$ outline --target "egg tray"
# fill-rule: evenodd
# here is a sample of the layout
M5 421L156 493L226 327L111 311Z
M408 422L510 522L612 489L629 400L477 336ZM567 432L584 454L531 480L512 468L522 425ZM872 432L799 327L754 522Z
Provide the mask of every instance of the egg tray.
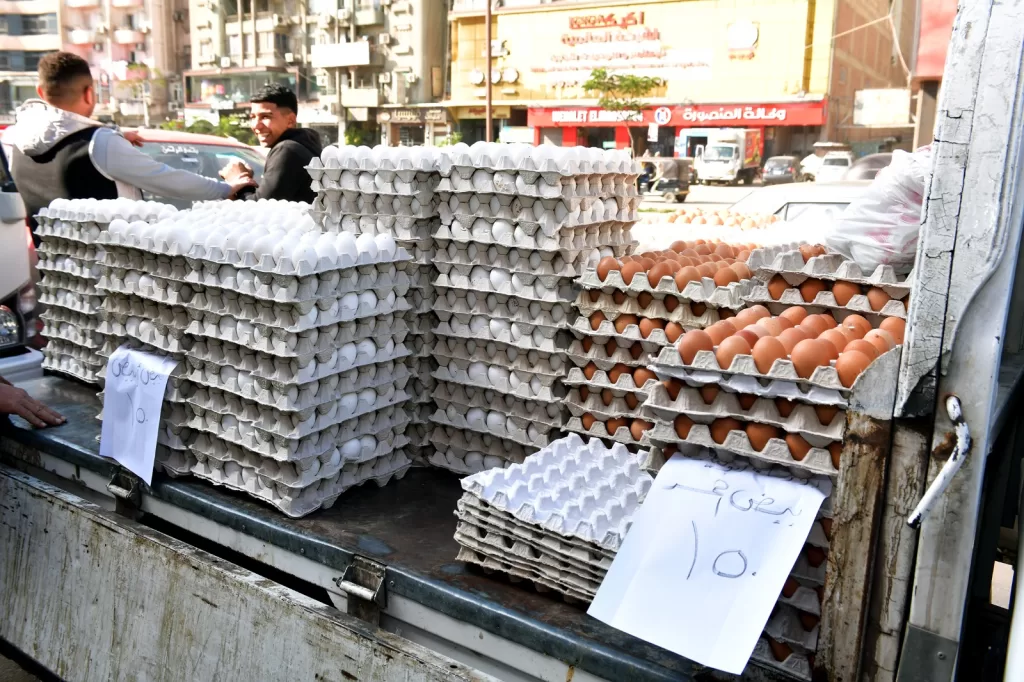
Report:
M59 373L73 378L88 384L98 384L102 378L102 372L94 366L90 366L78 359L57 351L44 348L44 357L41 364L43 370Z
M410 275L410 282L414 279L418 279L418 275L425 272L429 273L433 263L434 251L434 242L432 238L428 238L418 241L403 241L397 242L410 254L411 259L407 264L406 270Z
M543 251L533 251L519 248L494 245L482 248L474 243L462 246L455 242L436 240L435 266L441 273L450 274L453 270L467 276L475 266L490 269L498 269L515 274L550 277L575 278L582 270L584 264L581 252Z
M350 214L325 213L314 217L325 233L335 234L346 232L354 234L389 235L399 242L417 241L429 238L436 229L440 221L437 215L426 217L396 215L360 214L348 213Z
M510 144L506 143L478 142L471 146L461 143L443 149L438 168L443 175L454 173L467 175L479 167L494 171L503 170L524 173L568 175L600 173L635 174L640 172L630 157L619 152L591 149L573 148L578 155L586 155L586 158L553 159L557 147L534 146L522 143Z
M369 463L345 465L338 473L301 490L291 489L279 484L265 485L254 471L243 469L233 462L225 463L200 456L192 471L194 475L217 485L246 493L273 506L292 518L302 517L320 508L330 508L341 494L350 488L372 481L382 487L392 479L400 479L409 468L411 461L401 450Z
M437 217L439 199L436 193L422 199L415 196L378 195L358 193L351 193L347 195L340 190L324 190L320 204L329 218L339 219L346 215L369 216L396 216L420 220Z
M295 305L301 313L307 312L322 299L334 299L349 293L358 293L370 289L389 290L408 285L407 261L390 261L300 277L277 275L205 261L198 261L179 256L154 256L135 251L111 252L106 253L103 264L111 268L139 271L139 274L190 285L194 289L201 287L213 288L251 297L259 301Z
M913 272L903 279L898 278L893 267L889 265L878 265L871 274L866 275L857 263L839 254L832 253L813 257L805 262L799 250L786 249L780 252L766 249L757 249L752 251L748 260L748 265L758 279L767 282L776 274L780 274L793 287L797 287L807 279L812 278L833 281L846 281L865 286L882 288L892 299L902 299L910 293L913 280Z
M39 318L45 322L52 324L60 324L67 323L83 331L98 331L101 324L103 313L92 314L80 313L72 310L59 307L47 307L40 313Z
M463 479L462 487L464 491L521 521L539 526L552 533L596 544L610 551L617 551L627 531L633 514L649 490L653 480L638 466L644 455L634 455L618 444L609 448L597 439L584 440L577 435L572 434L555 441L520 464L501 470L491 470Z
M93 316L97 315L103 310L103 297L96 295L85 295L60 289L55 293L47 290L40 281L39 286L41 292L37 301L49 308L62 308L77 313Z
M332 145L323 150L320 158L313 157L306 169L314 180L318 180L317 175L326 175L337 180L343 170L364 171L372 171L388 179L395 177L408 181L420 174L436 172L444 153L440 148L424 147L391 147L379 145L374 147L347 145Z
M570 279L553 276L514 274L508 273L509 277L507 282L502 282L496 287L489 277L472 279L468 274L474 268L467 266L454 267L449 273L440 273L434 281L434 287L506 295L529 301L554 302L574 300L575 294ZM481 275L490 269L483 266L473 266L480 269Z
M768 290L767 285L760 284L753 287L745 299L749 305L762 304L766 306L776 315L793 306L801 306L819 312L823 310L838 310L864 315L877 327L877 322L886 317L897 317L906 320L907 308L903 302L897 299L891 299L877 312L871 306L865 294L853 295L845 306L838 304L833 293L829 290L818 292L812 302L805 302L801 293L797 288L786 288L778 299L773 299Z
M528 447L514 441L491 435L470 430L456 428L435 423L430 439L436 448L440 450L446 447L454 447L468 452L473 451L479 452L513 462L522 462L530 454L536 452L535 447Z
M366 194L413 196L428 195L433 193L441 177L431 170L418 171L412 178L406 179L370 171L342 170L337 178L331 177L335 173L325 174L323 169L312 167L307 169L313 179L313 188L315 192L334 190ZM313 177L315 173L319 178Z
M489 389L517 397L521 399L543 402L557 402L562 399L560 387L557 383L559 375L549 375L533 374L527 382L519 384L516 388L512 388L510 380L502 380L484 383L470 378L467 368L469 363L465 361L450 359L448 364L442 364L439 360L439 366L432 374L434 378L440 381L450 382L483 389Z
M605 439L630 447L639 448L649 447L648 443L633 439L629 426L622 426L613 434L609 434L603 421L596 421L589 430L584 427L579 417L570 417L564 428L564 430L592 438Z
M833 466L830 453L822 447L813 445L801 462L794 459L785 441L779 438L771 438L760 453L753 448L745 432L741 430L730 431L723 443L718 443L711 437L709 425L701 423L693 423L685 440L679 437L672 423L656 421L654 428L645 433L644 444L661 443L685 443L712 448L718 451L720 460L729 463L734 459L729 455L739 455L749 459L753 468L760 470L778 465L788 468L792 475L799 478L805 478L816 475L829 476L838 476L838 470Z
M119 218L130 220L152 220L163 214L172 214L177 212L177 208L169 204L153 201L135 201L124 198L116 199L54 199L49 206L41 208L36 218L43 221L65 220L83 222L106 222Z
M478 296L474 293L456 289L447 289L443 293L439 290L434 301L433 309L439 320L447 322L454 318L463 324L469 324L473 318L482 316L489 321L498 320L543 326L557 329L566 327L573 307L567 301L551 302L532 301L526 305L516 297L490 293L485 296Z
M646 339L639 330L639 324L631 324L625 327L622 332L617 331L613 321L606 319L602 321L597 329L593 329L591 322L587 317L579 316L568 329L578 338L585 336L591 336L595 343L606 344L609 339L624 340L630 343L640 342L645 350L653 354L657 352L658 347L669 347L675 350L675 344L669 341L664 329L654 328Z
M632 375L624 372L616 382L611 382L606 371L598 369L591 379L587 379L582 370L577 367L572 367L562 381L566 386L578 386L583 385L602 390L607 388L611 390L615 396L620 398L627 393L635 393L639 398L646 399L656 384L661 383L653 379L646 381L643 386L637 387L634 382Z
M495 335L489 325L474 331L468 324L461 323L456 317L446 321L440 321L433 331L439 337L454 337L485 342L492 341L512 346L524 351L535 350L551 353L557 353L567 345L567 340L559 334L557 328L518 322L512 322L510 330L501 330Z
M719 310L708 306L704 313L698 316L693 313L688 302L680 301L675 309L669 313L663 299L654 298L646 307L642 307L636 297L628 296L623 303L615 303L613 296L602 292L596 302L591 299L590 293L597 290L582 290L577 296L573 305L579 311L580 315L587 318L596 311L602 311L608 320L613 320L624 314L631 314L640 317L677 323L685 329L705 329L721 319Z
M548 199L565 198L616 196L629 197L638 195L635 183L631 185L625 176L613 175L563 175L541 174L537 176L506 171L491 172L478 168L469 178L456 174L441 177L436 189L437 194L454 193L473 193L507 195Z
M271 438L277 437L288 440L297 440L363 415L381 410L407 401L409 397L402 387L389 383L373 389L366 389L357 393L372 394L372 400L358 400L355 407L343 406L343 399L330 402L299 412L282 411L255 403L213 388L201 387L188 399L187 403L194 416L204 423L217 425L202 429L212 433L231 432L240 434L257 430ZM196 428L193 423L194 419L190 419L188 425ZM357 400L356 394L351 392L343 395L351 395ZM225 427L225 417L230 420Z
M190 451L169 448L158 445L156 449L154 464L156 471L160 471L174 478L191 475L193 468L198 461Z
M101 267L95 260L89 261L65 255L47 258L48 254L40 253L36 268L43 273L51 273L55 275L66 275L90 281L99 279L101 272Z
M797 610L787 605L777 605L767 623L763 632L773 639L791 645L794 650L813 654L817 648L819 633L819 627L817 623L810 630L806 630L801 623Z
M630 408L622 396L614 396L611 402L606 405L598 392L591 393L586 400L581 398L578 389L572 389L565 400L565 404L573 418L581 418L583 414L590 414L601 421L617 418L635 419L640 418L650 421L650 417L641 416L641 403L634 408ZM620 442L632 444L632 440Z
M92 223L81 225L60 220L52 221L40 221L37 216L37 227L34 234L42 239L55 238L88 246L100 244L101 230L98 224Z
M561 355L534 350L523 352L508 346L501 347L493 342L485 344L471 340L449 339L438 339L432 350L432 354L439 364L444 364L442 358L455 361L460 369L467 370L469 364L477 362L531 376L529 380L538 375L545 386L550 386L564 374L565 362Z
M406 426L409 422L409 417L401 407L388 407L351 418L322 430L297 439L289 439L269 434L261 430L252 429L252 433L240 434L237 428L226 430L222 429L219 421L211 423L182 406L183 411L174 413L173 417L175 426L186 426L199 433L212 435L266 457L281 461L299 460L322 455L336 445L339 440L348 440L366 435L372 435ZM219 417L218 413L210 413Z
M183 451L187 450L195 441L199 435L192 430L186 427L176 427L169 421L165 419L161 419L158 435L158 442L172 449ZM102 422L102 413L96 418Z
M484 422L471 424L464 414L458 412L453 415L447 410L438 408L432 416L431 421L442 426L450 427L466 431L472 431L498 438L515 442L529 448L544 448L551 440L546 432L542 432L529 420L510 416L494 410L505 422L504 428L498 428ZM529 426L534 426L537 435L531 437L528 432Z
M617 346L614 352L609 356L606 349L606 344L593 343L589 351L583 351L582 339L574 339L565 353L570 363L582 370L592 362L602 371L606 373L616 365L623 364L632 369L647 367L653 356L645 350L635 360L627 348Z
M94 366L98 366L102 359L97 355L94 349L83 346L74 342L59 338L54 338L49 340L43 350L50 350L55 353L71 357L81 362Z
M738 310L746 307L746 299L756 283L754 279L746 279L723 286L717 286L712 278L704 277L699 281L689 281L681 292L674 280L669 277L664 278L653 287L648 281L646 272L635 273L629 285L626 284L618 270L611 270L604 281L600 280L594 268L588 268L576 282L585 289L598 289L609 295L616 291L621 291L634 298L642 293L669 295L679 297L682 301L703 303L712 308L723 308Z
M560 593L568 603L583 605L588 604L593 600L595 593L588 593L550 579L534 569L521 569L514 565L504 557L486 553L460 545L456 561L479 566L487 574L496 572L506 574L512 583L525 581L533 585L537 592L541 593L554 592Z
M450 383L438 382L431 395L432 399L442 411L450 405L454 405L461 409L463 413L469 408L476 408L499 411L509 416L556 428L561 425L563 418L560 405L556 403L541 403L530 401L524 402L516 398L488 389L481 389Z
M95 280L66 273L53 273L43 277L38 283L40 290L48 293L55 294L61 291L65 291L78 294L84 296L94 296L98 294L95 284Z
M616 256L626 255L626 247L631 243L630 230L631 223L625 222L605 223L563 228L549 235L531 223L516 224L508 233L494 235L493 224L497 219L453 217L441 223L432 234L435 240L445 240L460 244L467 243L515 247L532 251L552 251L575 252L604 246L611 247Z
M50 339L60 339L88 349L96 349L102 346L104 341L104 336L94 331L80 329L66 322L57 324L44 320L42 335Z
M401 363L381 363L392 365L393 371L380 372L372 376L367 372L363 373L357 368L327 378L299 385L284 385L261 379L254 380L250 377L244 384L247 388L243 389L236 377L226 383L219 377L221 366L205 367L195 366L193 358L187 358L189 365L188 379L196 384L230 393L258 404L286 412L302 412L339 399L345 393L380 387L388 383L400 386L409 383L410 375L408 367ZM377 364L365 368L376 368Z
M502 192L484 192L472 191L444 192L437 208L441 217L447 224L451 217L472 220L477 217L543 225L545 231L556 231L567 228L611 222L632 223L639 219L640 197L607 194L581 197L539 197L535 195L513 194Z
M465 457L470 453L454 448L449 448L443 452L435 450L428 455L426 459L427 463L431 466L447 470L460 475L469 475L489 468L481 461L478 466L467 464ZM508 461L493 459L501 462L501 467L508 465Z
M643 405L643 416L649 420L657 420L671 423L677 415L683 414L698 422L705 423L718 418L732 417L741 421L768 424L782 429L788 433L797 433L809 439L824 439L830 442L844 440L846 421L845 411L839 411L828 425L822 425L812 405L797 403L788 417L782 417L773 399L767 398L757 398L749 410L743 410L735 393L721 390L711 404L706 404L697 389L683 386L674 402L670 397L664 385L660 384L652 389Z
M758 639L750 659L754 663L763 667L781 671L789 677L808 682L812 681L812 667L807 653L794 650L784 661L780 662L775 660L768 640L763 636Z
M49 237L42 240L36 250L40 260L51 260L61 257L72 258L85 264L89 264L102 260L104 250L94 245L86 245L78 241L73 241L57 237Z

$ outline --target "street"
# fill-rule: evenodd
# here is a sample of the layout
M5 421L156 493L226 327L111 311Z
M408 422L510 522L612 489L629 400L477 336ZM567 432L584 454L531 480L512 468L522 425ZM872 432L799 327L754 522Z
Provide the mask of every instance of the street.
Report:
M680 204L666 202L659 198L654 197L644 200L641 205L640 211L663 211L668 209L675 210L681 208L726 208L751 192L759 190L760 186L714 186L691 185L689 195L685 202Z

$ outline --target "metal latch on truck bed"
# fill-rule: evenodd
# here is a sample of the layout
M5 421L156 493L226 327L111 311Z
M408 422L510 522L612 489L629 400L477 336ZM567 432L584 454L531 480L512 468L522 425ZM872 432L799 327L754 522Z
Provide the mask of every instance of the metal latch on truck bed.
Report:
M964 418L959 399L955 395L951 395L946 398L945 405L949 419L953 423L956 440L954 451L926 491L920 502L907 519L907 524L914 529L919 529L923 520L929 513L934 505L949 486L955 474L959 471L971 449L971 437L970 430Z
M112 475L106 489L116 498L116 512L134 518L139 514L142 500L142 491L143 483L137 476L125 469L119 468Z
M380 610L386 607L386 592L384 588L386 566L356 554L342 576L335 581L337 585L347 596L347 613L375 625L379 625Z

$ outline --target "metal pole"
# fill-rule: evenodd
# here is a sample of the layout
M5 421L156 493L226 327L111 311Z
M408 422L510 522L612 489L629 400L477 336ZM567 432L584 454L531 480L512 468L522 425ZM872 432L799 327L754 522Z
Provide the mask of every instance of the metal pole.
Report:
M492 13L491 4L493 0L485 0L485 86L486 90L485 109L485 139L488 143L492 141L492 80L491 76L492 52Z

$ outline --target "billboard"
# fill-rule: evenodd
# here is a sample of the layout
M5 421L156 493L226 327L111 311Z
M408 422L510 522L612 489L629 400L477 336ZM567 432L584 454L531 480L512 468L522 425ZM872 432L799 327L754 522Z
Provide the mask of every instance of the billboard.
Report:
M911 93L909 88L893 88L889 89L871 89L855 91L853 122L855 126L872 127L901 127L910 125Z

